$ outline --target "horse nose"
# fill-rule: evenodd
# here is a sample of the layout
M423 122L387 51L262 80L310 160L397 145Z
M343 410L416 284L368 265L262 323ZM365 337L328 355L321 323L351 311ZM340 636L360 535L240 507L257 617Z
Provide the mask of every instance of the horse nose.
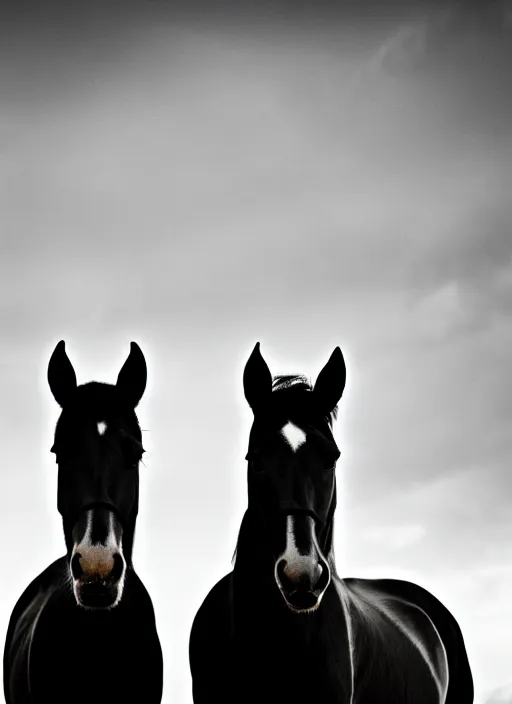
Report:
M303 564L299 566L292 563L290 565L284 557L277 563L277 575L284 591L289 592L294 592L298 590L314 592L322 576L324 570L321 564L315 560L310 564L306 566Z
M71 572L74 579L84 582L100 581L104 583L116 584L122 576L124 568L124 561L120 553L116 550L111 550L102 546L92 546L90 547L81 547L73 556L71 562Z
M70 569L73 580L73 590L78 604L84 607L93 609L110 608L118 604L123 593L125 562L121 554L118 550L101 546L80 546L73 555L70 565Z

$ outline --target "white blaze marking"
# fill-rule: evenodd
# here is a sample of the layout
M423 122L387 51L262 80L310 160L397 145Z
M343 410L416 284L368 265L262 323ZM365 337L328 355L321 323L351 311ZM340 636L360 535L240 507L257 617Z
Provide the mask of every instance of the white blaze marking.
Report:
M105 422L98 422L97 425L97 429L100 436L104 435L105 431L106 433L107 426Z
M288 577L297 574L310 571L318 565L320 557L324 564L320 564L322 569L327 569L329 573L329 578L326 586L323 592L319 595L317 603L313 608L304 611L314 611L319 605L330 581L330 569L327 561L323 556L316 539L314 519L308 515L307 519L310 532L310 542L308 554L302 556L297 547L295 537L295 517L290 514L287 518L287 540L285 550L275 563L275 580L280 587L280 583L277 572L277 566L281 560L286 560L286 572Z
M121 549L121 545L117 543L115 532L114 515L111 510L109 513L109 533L107 538L106 547L117 548Z
M306 441L306 435L303 430L298 427L289 421L281 430L281 433L293 451L296 452Z
M313 537L314 531L314 526L313 519L309 516L305 517L309 525L311 538L309 554L307 555L301 555L298 550L295 539L295 518L292 514L287 517L287 541L285 551L281 557L287 561L290 571L295 567L299 568L304 564L308 564L314 557L314 552L315 554Z
M120 553L122 540L118 543L116 538L113 512L109 511L108 519L109 525L108 535L104 544L98 543L93 544L91 541L92 528L93 522L94 509L90 509L87 511L86 524L86 530L79 544L75 544L75 550L82 548L88 548L99 547L107 549L117 549Z
M93 508L87 511L86 518L86 530L82 539L78 545L76 546L77 548L81 546L85 547L87 546L91 546L91 542L90 542L92 530Z

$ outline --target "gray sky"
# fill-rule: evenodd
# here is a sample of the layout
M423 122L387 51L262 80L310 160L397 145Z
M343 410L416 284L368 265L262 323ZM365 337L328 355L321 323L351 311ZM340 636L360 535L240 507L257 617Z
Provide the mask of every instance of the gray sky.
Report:
M142 346L149 368L148 390L138 409L148 455L141 470L141 508L135 550L136 567L153 597L166 661L165 703L191 704L187 648L191 620L211 585L228 571L246 499L244 458L251 418L242 390L242 369L257 339L273 373L305 373L313 379L338 343L347 358L348 382L335 432L343 453L337 471L342 494L337 516L336 553L340 575L408 577L434 592L452 610L462 626L475 678L477 703L511 700L490 693L511 686L512 579L511 440L512 249L511 223L512 13L506 2L437 5L433 3L358 4L359 10L283 3L278 10L173 11L153 2L78 15L52 5L45 14L9 15L0 44L1 106L0 270L2 338L0 380L4 402L0 425L4 451L0 498L0 545L6 578L0 584L0 628L4 633L13 604L31 579L64 550L56 507L56 467L49 451L58 410L45 381L52 347L63 337L80 383L94 379L114 382L133 338Z

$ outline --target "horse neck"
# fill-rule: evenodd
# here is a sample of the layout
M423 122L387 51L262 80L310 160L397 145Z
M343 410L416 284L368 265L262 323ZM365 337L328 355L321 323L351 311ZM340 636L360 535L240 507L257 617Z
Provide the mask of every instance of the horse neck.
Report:
M241 574L247 571L255 572L263 568L271 566L272 560L272 554L268 543L262 530L262 526L255 511L248 508L243 516L240 528L236 549L236 554L234 568L235 574Z

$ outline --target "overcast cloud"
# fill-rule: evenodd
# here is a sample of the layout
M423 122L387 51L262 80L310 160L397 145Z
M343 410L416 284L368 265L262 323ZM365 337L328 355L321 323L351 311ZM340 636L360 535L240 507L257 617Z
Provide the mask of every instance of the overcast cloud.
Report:
M166 658L165 703L191 704L187 649L191 620L213 582L228 571L246 499L244 457L251 417L242 392L242 369L257 339L273 373L303 372L313 379L337 344L347 357L348 382L336 429L343 456L337 469L341 490L336 539L337 568L342 576L410 576L442 599L461 622L474 674L477 704L509 701L512 606L511 422L512 268L511 204L512 62L510 3L421 3L348 6L279 6L272 17L271 9L171 11L158 3L73 15L57 5L46 15L10 16L1 50L0 270L2 338L0 377L4 405L0 425L4 456L0 497L0 545L8 578L0 584L0 627L4 633L13 604L30 580L64 550L56 501L56 469L49 451L58 411L46 383L46 365L56 343L63 337L81 383L94 379L114 382L132 339L140 343L149 364L148 390L138 410L148 453L141 471L142 499L135 551L136 567L153 597Z

